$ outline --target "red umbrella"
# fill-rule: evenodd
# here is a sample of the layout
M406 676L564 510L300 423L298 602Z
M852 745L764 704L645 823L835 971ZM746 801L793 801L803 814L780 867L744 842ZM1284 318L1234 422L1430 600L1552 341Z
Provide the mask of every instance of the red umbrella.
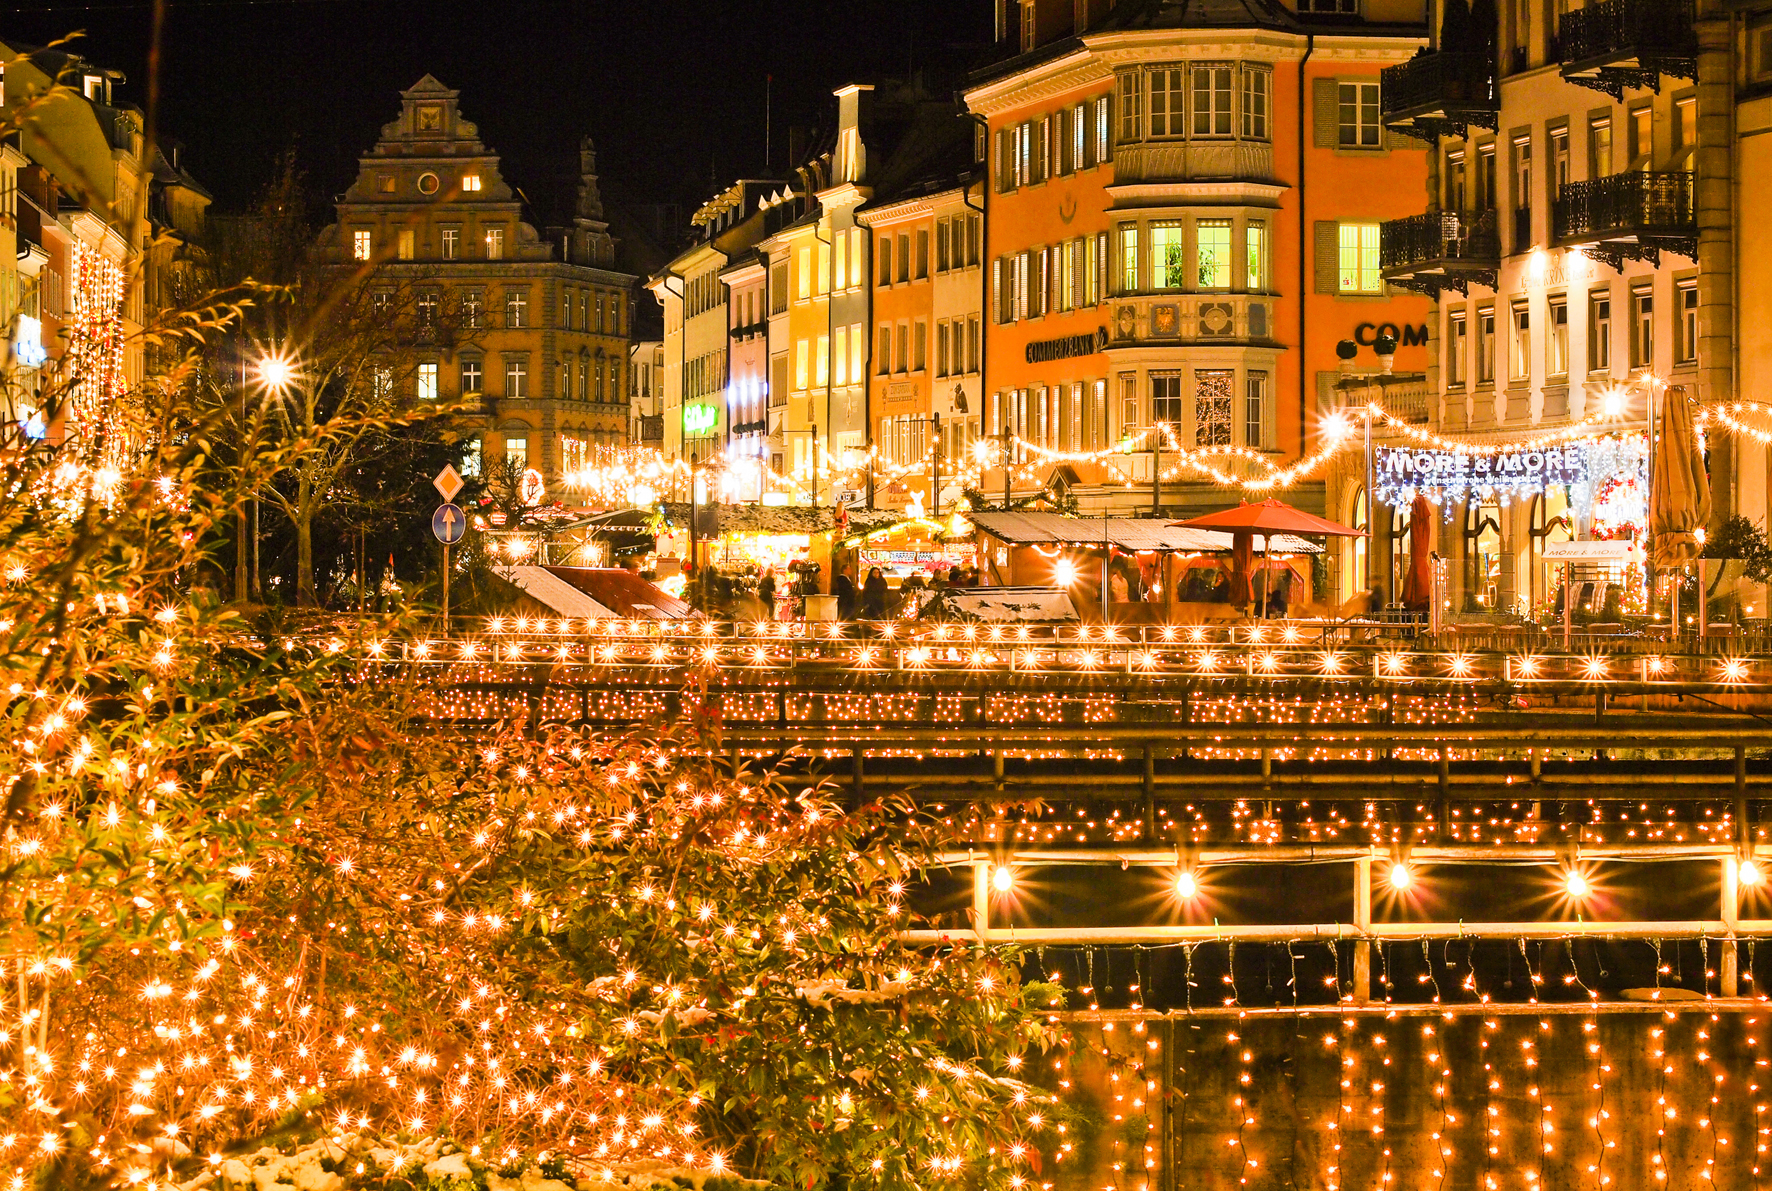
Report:
M1253 504L1245 504L1171 524L1176 527L1217 530L1246 530L1267 535L1286 533L1315 536L1365 536L1365 531L1352 528L1303 511L1275 499L1271 499Z
M1428 609L1432 591L1431 562L1434 509L1425 496L1417 494L1412 504L1410 515L1410 562L1399 598L1405 608L1422 612Z

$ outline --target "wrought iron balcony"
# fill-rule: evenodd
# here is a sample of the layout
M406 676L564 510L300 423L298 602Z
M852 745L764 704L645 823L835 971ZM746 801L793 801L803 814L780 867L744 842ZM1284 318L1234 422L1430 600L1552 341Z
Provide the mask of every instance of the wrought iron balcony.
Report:
M1696 224L1693 175L1683 171L1629 171L1591 180L1563 184L1553 209L1553 242L1559 246L1580 247L1589 257L1619 270L1624 259L1646 260L1658 264L1663 250L1696 260Z
M1562 51L1562 76L1569 81L1607 93L1620 102L1627 87L1646 87L1659 93L1661 75L1665 74L1695 81L1697 48L1692 0L1590 0L1584 7L1562 14L1559 21L1558 42Z
M1380 225L1380 262L1382 275L1393 285L1436 297L1447 288L1466 294L1470 282L1493 287L1497 279L1501 253L1495 212L1491 210L1472 216L1457 212L1433 212L1385 222Z
M1382 71L1381 88L1382 119L1388 128L1434 143L1440 135L1464 136L1472 124L1493 131L1497 128L1498 96L1493 62L1484 52L1443 51L1423 54Z

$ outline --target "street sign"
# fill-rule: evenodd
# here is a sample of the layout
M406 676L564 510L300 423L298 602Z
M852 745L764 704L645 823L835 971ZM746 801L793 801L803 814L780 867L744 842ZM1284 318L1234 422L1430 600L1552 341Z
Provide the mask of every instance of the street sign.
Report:
M507 515L503 510L495 509L489 513L489 520L492 526L496 528L505 526L508 519Z
M457 542L463 537L466 527L466 518L462 509L452 503L445 503L436 509L433 515L431 526L435 537L446 546Z
M433 485L445 502L452 502L464 486L464 481L453 465L446 464L433 480Z

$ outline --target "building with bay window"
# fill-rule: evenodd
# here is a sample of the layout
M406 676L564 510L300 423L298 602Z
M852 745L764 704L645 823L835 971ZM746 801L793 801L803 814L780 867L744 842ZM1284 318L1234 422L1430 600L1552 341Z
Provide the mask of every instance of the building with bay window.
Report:
M511 464L542 473L548 502L574 503L572 474L629 442L629 340L632 330L634 276L615 269L616 243L608 228L598 187L595 150L588 138L581 142L576 203L570 225L541 232L524 218L523 204L473 123L459 113L459 95L428 75L401 95L401 112L361 162L358 178L337 204L337 222L322 231L316 247L322 259L341 270L365 268L413 304L420 341L414 345L410 374L392 378L418 398L451 401L460 405L468 466Z
M1408 60L1426 41L1426 13L1412 0L1292 8L1233 3L1002 4L998 27L1020 53L976 76L964 95L988 131L987 261L992 276L981 434L999 445L983 480L995 498L1006 477L1012 494L1058 487L1085 511L1182 513L1235 503L1238 495L1195 465L1240 477L1264 474L1313 450L1338 398L1339 341L1373 342L1386 328L1408 342L1395 363L1425 369L1427 301L1387 286L1380 272L1379 224L1406 213L1427 172L1423 145L1382 127L1380 72ZM1284 496L1306 507L1325 507L1321 479L1293 485Z
M1757 394L1753 380L1772 368L1765 283L1772 279L1772 243L1752 212L1772 173L1772 13L1687 0L1593 0L1581 5L1532 0L1496 7L1439 0L1432 51L1384 72L1381 107L1386 128L1429 146L1428 184L1420 212L1382 225L1381 248L1384 281L1433 298L1434 361L1426 375L1428 427L1454 450L1574 435L1580 466L1424 488L1440 505L1440 553L1450 560L1448 602L1455 613L1558 612L1564 565L1545 554L1559 538L1638 540L1646 531L1650 420L1670 398L1713 409ZM1714 421L1708 427L1714 523L1735 512L1764 527L1767 513L1765 446ZM1600 615L1610 593L1626 612L1640 594L1641 554L1572 567L1578 610ZM1385 486L1378 468L1376 556L1400 556L1381 539L1402 534L1405 515L1383 503L1414 491L1410 484Z

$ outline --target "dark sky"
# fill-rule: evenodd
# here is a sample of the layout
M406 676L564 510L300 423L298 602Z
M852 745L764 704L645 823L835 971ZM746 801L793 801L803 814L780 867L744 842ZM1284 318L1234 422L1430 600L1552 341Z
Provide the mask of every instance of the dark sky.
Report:
M293 145L317 195L335 196L355 175L355 161L398 110L397 92L428 72L462 93L462 110L503 159L504 172L546 214L568 196L581 134L597 138L605 194L634 201L696 201L708 195L710 170L723 180L763 167L765 74L774 74L774 163L784 165L787 125L823 117L834 85L893 74L989 41L992 0L628 0L175 0L170 7L165 44L162 128L185 144L184 163L228 209L244 206L267 180L281 151ZM36 43L79 30L78 52L130 76L121 99L144 104L151 7L140 0L2 4L4 35Z

